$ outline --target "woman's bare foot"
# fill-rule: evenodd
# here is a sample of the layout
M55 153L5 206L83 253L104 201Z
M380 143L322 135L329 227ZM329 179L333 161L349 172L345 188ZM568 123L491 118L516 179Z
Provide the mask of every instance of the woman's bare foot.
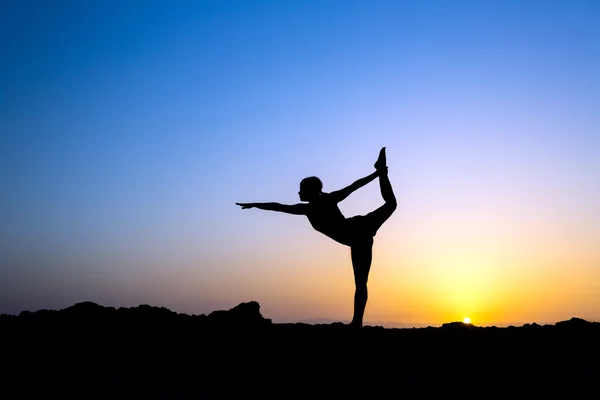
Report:
M385 170L387 166L386 165L386 147L382 147L380 151L379 156L377 160L374 165L375 169L379 171L381 170Z
M353 331L358 331L362 329L362 323L357 323L353 321L347 325L350 330Z

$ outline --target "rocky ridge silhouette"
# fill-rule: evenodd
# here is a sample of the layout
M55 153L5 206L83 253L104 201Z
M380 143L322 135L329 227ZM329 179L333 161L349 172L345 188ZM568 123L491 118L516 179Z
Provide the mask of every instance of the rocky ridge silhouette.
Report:
M522 396L528 391L538 396L546 390L554 396L562 385L569 390L569 395L596 384L600 375L600 323L574 318L551 325L526 324L520 327L480 327L455 321L438 327L391 329L370 325L357 332L340 323L313 325L302 323L277 324L261 316L259 302L251 301L226 310L218 310L206 315L188 315L149 305L127 308L106 307L90 302L78 303L62 310L25 311L17 315L0 315L0 341L4 345L5 389L15 390L19 397L57 394L62 397L227 398L336 397L350 395L395 396L402 394L423 396L440 395L464 398L465 394L449 390L461 382L474 382L494 387L494 393L514 396L515 390Z

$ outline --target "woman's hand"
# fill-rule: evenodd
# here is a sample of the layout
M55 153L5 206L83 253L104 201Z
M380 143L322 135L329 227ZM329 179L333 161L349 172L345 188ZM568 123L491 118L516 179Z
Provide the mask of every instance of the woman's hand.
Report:
M381 168L377 170L378 175L381 176L387 176L388 174L388 168L386 165L385 167L381 167Z
M242 207L242 209L249 209L255 207L254 203L234 203Z

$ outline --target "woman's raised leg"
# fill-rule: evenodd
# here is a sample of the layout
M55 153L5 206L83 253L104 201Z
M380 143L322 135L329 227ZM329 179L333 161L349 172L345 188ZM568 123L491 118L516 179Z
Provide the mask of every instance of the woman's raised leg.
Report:
M385 202L384 206L386 206L390 211L390 215L396 209L397 205L397 201L392 188L391 183L389 179L387 171L387 166L384 170L380 171L379 180L380 185L380 189L382 197Z
M393 213L397 207L397 201L392 188L388 175L388 169L386 163L385 147L383 147L380 152L379 157L375 165L379 173L379 181L381 194L385 203L377 209L366 216L373 236L382 225Z

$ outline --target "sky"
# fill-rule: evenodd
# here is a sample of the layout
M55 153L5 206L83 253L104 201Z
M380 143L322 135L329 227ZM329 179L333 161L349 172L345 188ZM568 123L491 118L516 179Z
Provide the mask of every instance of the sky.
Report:
M252 300L260 302L262 315L278 323L321 320L351 320L354 285L349 249L316 232L305 217L255 209L243 210L234 202L298 203L299 181L306 176L318 175L328 193L371 173L380 148L386 146L390 178L399 206L375 237L365 322L378 325L435 326L469 317L478 326L555 322L577 317L600 322L600 3L593 1L208 1L6 1L0 4L0 313L17 314L23 310L62 309L84 300L118 308L148 304L190 314L205 314ZM383 203L376 180L339 204L346 217L371 212Z

